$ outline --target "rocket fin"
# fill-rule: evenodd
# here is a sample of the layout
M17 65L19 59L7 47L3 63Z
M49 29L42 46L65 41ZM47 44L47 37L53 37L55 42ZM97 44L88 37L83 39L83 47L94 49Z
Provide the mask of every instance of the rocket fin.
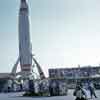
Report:
M34 57L32 55L32 58L34 62L35 63L39 73L41 79L45 79L45 76L43 72L41 67Z

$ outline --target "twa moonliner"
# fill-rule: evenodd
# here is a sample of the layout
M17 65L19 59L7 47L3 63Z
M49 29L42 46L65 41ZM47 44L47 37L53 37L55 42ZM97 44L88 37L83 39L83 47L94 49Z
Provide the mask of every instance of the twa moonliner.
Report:
M31 72L32 62L32 52L31 47L30 43L31 45L30 39L29 24L29 20L28 15L29 11L28 10L28 6L26 2L26 0L21 0L21 2L19 14L19 26L18 24L19 30L19 49L20 63L21 68L22 72L27 72L25 71L30 72Z
M17 61L14 66L12 70L12 73L11 74L15 76L17 75L21 75L23 78L27 78L25 77L29 78L32 74L33 70L32 65L33 67L32 62L33 60L37 68L41 79L45 78L44 74L40 66L33 56L32 55L32 50L30 38L30 34L29 21L29 12L28 5L26 1L27 0L21 0L21 2L19 12L19 22L18 26L19 38L19 56ZM18 62L19 64L20 62L21 72L17 72L19 73L15 72L17 71Z

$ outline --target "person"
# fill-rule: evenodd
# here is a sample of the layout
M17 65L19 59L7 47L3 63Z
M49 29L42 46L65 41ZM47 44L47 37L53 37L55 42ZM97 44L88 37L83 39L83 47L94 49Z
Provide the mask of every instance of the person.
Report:
M77 87L76 85L76 88L74 92L73 93L74 96L76 96L75 100L87 100L87 96L85 92L82 88L82 87L78 85Z
M90 92L91 100L93 97L93 95L96 99L97 97L95 91L94 84L92 82L91 85L90 83L88 88Z

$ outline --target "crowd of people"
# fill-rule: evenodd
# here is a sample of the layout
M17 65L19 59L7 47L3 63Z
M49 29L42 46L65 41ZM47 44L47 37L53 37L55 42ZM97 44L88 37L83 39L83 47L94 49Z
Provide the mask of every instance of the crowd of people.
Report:
M92 99L94 95L95 98L97 98L95 91L95 88L93 83L89 83L85 86L84 86L81 84L77 84L75 89L73 93L74 96L76 97L75 100L85 100ZM90 99L88 96L87 90L89 93Z

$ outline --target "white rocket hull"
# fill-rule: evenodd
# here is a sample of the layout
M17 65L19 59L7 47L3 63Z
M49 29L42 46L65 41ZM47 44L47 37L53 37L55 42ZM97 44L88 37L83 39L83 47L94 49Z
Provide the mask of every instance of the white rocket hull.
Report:
M21 71L24 73L31 73L32 71L32 67L31 69L32 65L32 56L30 39L29 24L28 8L28 6L25 0L21 0L25 2L21 2L20 10L19 15L19 27L18 25L19 29L19 51L20 61Z

